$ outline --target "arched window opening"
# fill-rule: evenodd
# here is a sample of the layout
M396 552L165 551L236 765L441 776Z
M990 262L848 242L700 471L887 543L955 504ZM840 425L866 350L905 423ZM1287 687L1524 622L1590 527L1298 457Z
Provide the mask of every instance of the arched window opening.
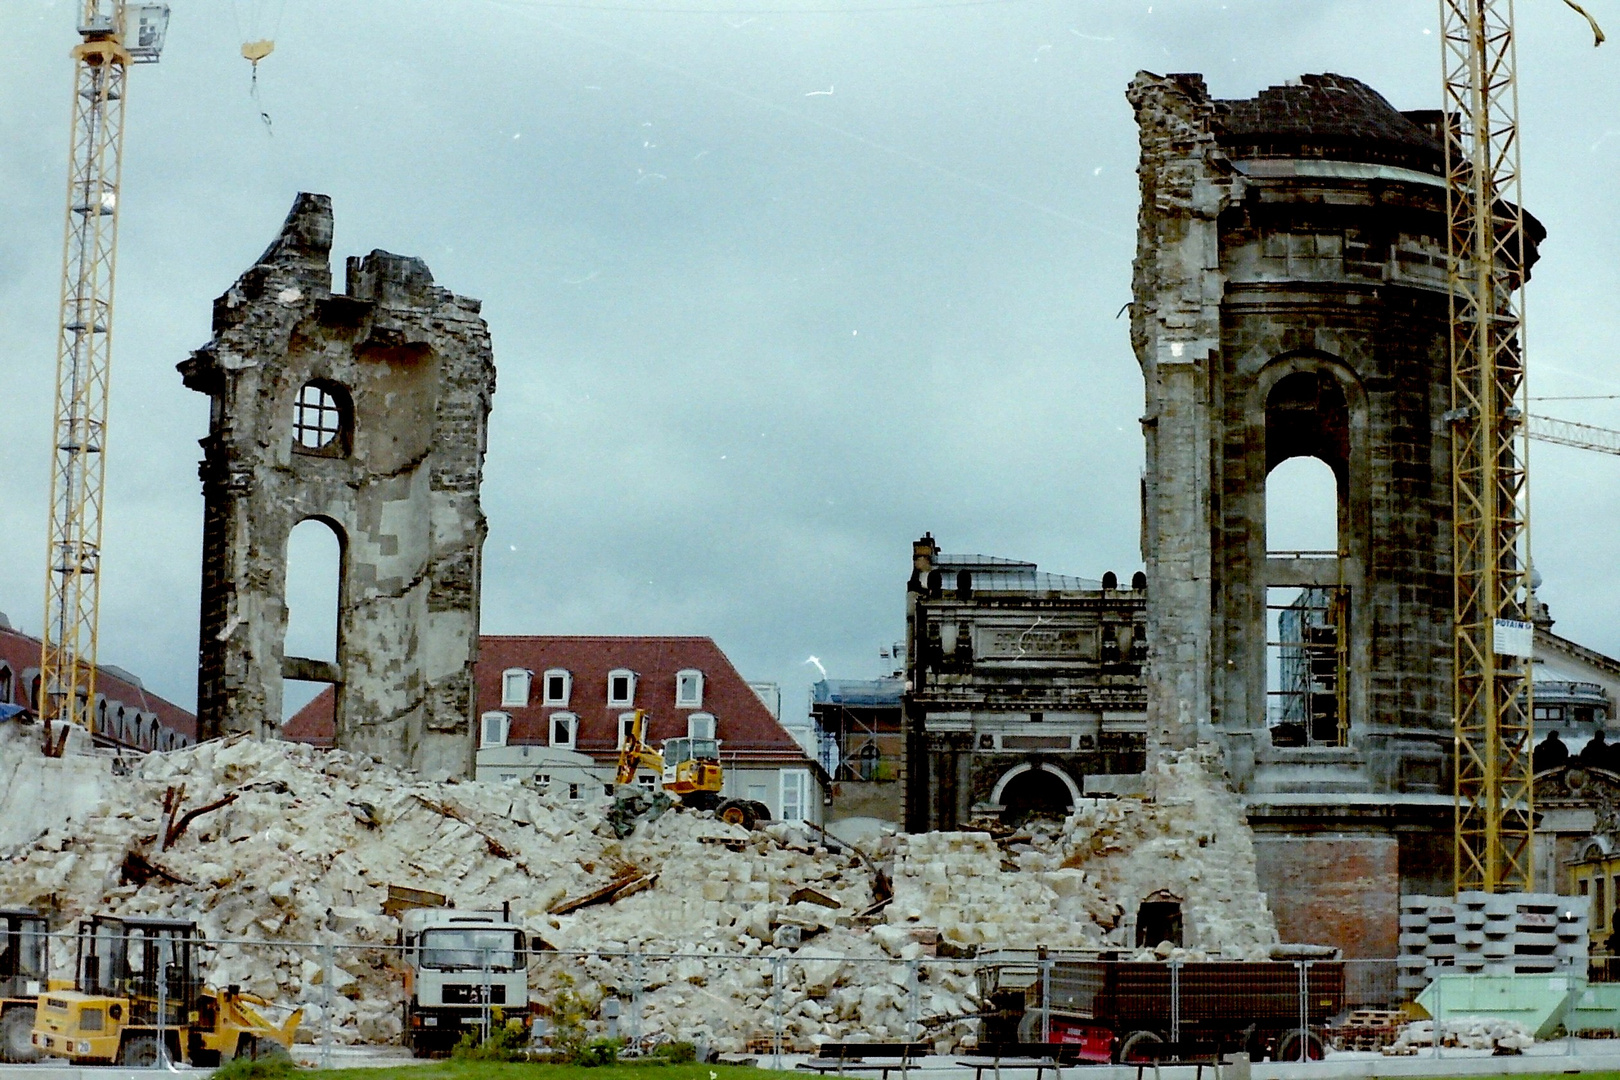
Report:
M1333 556L1338 554L1341 503L1338 479L1329 465L1320 458L1301 456L1282 461L1273 468L1266 480L1266 550L1271 555Z
M284 599L287 620L282 654L290 660L315 662L290 665L299 668L300 678L283 678L282 722L313 700L325 687L329 680L314 676L336 668L339 638L339 610L341 601L342 539L333 524L320 519L305 519L288 536Z
M881 768L881 753L877 745L873 742L867 742L860 747L856 754L856 773L860 780L876 780L880 778Z
M0 663L0 704L13 704L13 684L14 680L12 670L6 665Z
M352 421L352 409L347 391L338 384L318 379L301 387L294 402L293 423L293 445L295 452L328 456L345 456L349 450Z

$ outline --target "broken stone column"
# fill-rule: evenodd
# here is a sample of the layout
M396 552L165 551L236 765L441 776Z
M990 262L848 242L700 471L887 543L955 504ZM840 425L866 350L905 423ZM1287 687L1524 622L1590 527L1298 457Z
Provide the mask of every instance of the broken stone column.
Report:
M422 260L379 251L347 260L346 292L333 293L329 261L333 217L328 196L300 193L276 240L214 305L213 339L179 366L187 387L211 397L211 420L200 471L205 501L198 707L199 738L240 730L272 738L280 729L283 677L334 684L336 704L335 745L439 777L471 775L474 755L473 672L478 633L481 549L487 530L478 493L495 373L487 325L479 316L480 302L437 287ZM340 548L336 662L284 655L287 540L294 526L313 518L332 528Z
M1174 75L1162 78L1143 72L1132 81L1126 95L1136 111L1141 143L1139 174L1142 197L1133 273L1132 342L1144 375L1147 405L1143 419L1146 452L1142 541L1148 588L1147 736L1150 772L1163 751L1188 749L1210 722L1211 592L1211 363L1217 362L1220 340L1220 302L1223 295L1217 217L1231 196L1232 172L1214 168L1213 105L1201 75Z

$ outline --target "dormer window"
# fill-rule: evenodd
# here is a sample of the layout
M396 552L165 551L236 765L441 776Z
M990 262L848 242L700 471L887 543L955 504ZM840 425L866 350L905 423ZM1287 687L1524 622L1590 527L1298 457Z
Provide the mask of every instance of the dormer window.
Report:
M548 706L568 706L571 694L571 675L566 669L549 669L544 673L543 680L544 704Z
M506 713L497 711L483 713L481 720L481 748L506 746L510 718Z
M516 708L527 707L529 703L531 672L525 669L509 669L503 672L502 681L502 708Z
M609 706L631 705L634 700L636 675L628 669L615 669L609 673L607 687Z
M710 740L716 738L716 720L712 714L699 712L688 715L688 738Z
M676 708L701 708L703 696L703 676L701 671L694 669L685 669L676 674Z
M575 749L578 719L573 713L557 712L552 714L549 721L550 731L549 743L552 748Z

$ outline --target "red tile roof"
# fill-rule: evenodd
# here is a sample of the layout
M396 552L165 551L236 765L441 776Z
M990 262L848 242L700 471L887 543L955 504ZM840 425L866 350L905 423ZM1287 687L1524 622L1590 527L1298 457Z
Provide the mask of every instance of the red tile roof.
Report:
M113 713L115 703L124 706L127 711L135 710L156 716L160 725L185 736L188 741L196 741L196 717L191 713L101 666L97 675L97 693L107 699L109 728L116 719ZM25 705L33 709L33 684L38 675L41 653L41 640L7 627L0 627L0 703Z
M500 710L512 716L508 744L546 745L550 714L569 711L578 717L576 748L602 759L617 757L619 715L637 707L647 710L650 721L647 739L655 746L663 739L687 734L687 717L696 711L713 715L725 759L808 761L802 749L764 705L712 639L705 637L628 636L520 636L482 635L475 675L478 714ZM329 688L289 720L282 732L287 739L331 746L333 694ZM534 673L527 707L502 707L502 674L511 668ZM703 672L702 708L675 708L676 675L687 668ZM563 669L573 677L568 706L544 706L543 676L548 669ZM633 703L627 706L608 705L608 673L621 667L636 673Z

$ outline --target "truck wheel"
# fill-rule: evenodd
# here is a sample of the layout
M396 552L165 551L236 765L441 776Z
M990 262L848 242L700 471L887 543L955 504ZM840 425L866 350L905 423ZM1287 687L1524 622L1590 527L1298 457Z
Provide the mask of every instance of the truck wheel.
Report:
M1163 1038L1155 1032L1147 1030L1139 1030L1128 1035L1120 1044L1118 1058L1120 1063L1136 1063L1153 1060L1147 1053L1149 1048L1164 1043Z
M155 1035L139 1034L127 1037L119 1049L117 1064L133 1068L151 1068L158 1064L158 1043Z
M741 800L728 800L721 803L716 815L727 823L740 826L745 829L752 829L755 822L755 814L749 802Z
M40 1060L43 1056L40 1050L32 1045L31 1034L35 1019L36 1010L34 1005L16 1005L6 1009L0 1020L0 1061L11 1063L32 1063Z
M1300 1031L1294 1030L1283 1036L1278 1042L1275 1060L1279 1062L1296 1062L1301 1060L1302 1041ZM1306 1060L1317 1061L1325 1057L1325 1049L1323 1041L1315 1031L1307 1031L1303 1043Z

